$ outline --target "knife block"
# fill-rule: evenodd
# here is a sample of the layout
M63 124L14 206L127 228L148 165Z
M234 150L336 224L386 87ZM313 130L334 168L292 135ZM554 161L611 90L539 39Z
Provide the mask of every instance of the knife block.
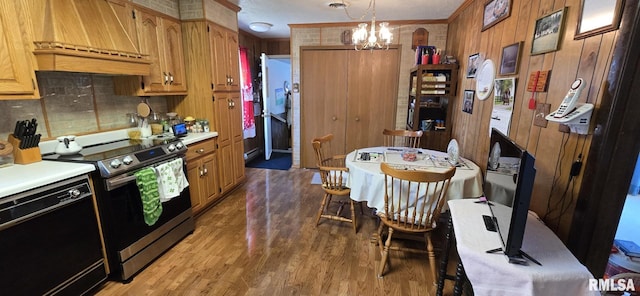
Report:
M12 144L14 148L13 152L14 156L14 162L18 164L27 164L37 162L42 160L41 153L39 147L34 147L26 149L21 149L19 148L21 140L17 138L11 133L8 137L8 141Z

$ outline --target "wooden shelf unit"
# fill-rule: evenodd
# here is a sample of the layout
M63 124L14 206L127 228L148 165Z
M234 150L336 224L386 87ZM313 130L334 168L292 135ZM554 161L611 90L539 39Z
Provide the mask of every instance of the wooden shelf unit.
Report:
M421 141L421 148L445 151L451 136L451 128L449 125L452 120L452 106L457 94L458 68L457 64L428 64L417 66L411 69L409 83L409 88L407 122L407 129L412 130L422 130L424 131ZM431 120L433 121L430 127L425 129L421 121Z

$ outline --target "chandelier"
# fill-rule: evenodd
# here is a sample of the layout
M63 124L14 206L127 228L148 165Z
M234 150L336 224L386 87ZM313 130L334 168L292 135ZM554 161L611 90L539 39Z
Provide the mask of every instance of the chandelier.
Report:
M375 0L370 0L369 6L364 15L357 20L361 20L368 15L370 10L372 11L372 17L369 29L367 23L360 23L357 28L352 29L352 42L356 50L369 49L371 50L376 49L388 49L392 41L392 34L388 26L388 22L381 22L379 25L379 31L376 33L376 19ZM355 21L356 19L351 16L348 11L344 0L342 0L342 5L348 17Z

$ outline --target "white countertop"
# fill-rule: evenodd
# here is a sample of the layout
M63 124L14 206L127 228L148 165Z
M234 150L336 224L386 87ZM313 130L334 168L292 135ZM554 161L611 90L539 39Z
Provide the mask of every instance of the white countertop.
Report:
M23 165L19 164L15 164L11 166L0 168L0 198L18 193L73 177L91 172L95 170L95 166L91 164L75 163L51 161L44 160L35 163ZM188 145L218 136L218 132L209 132L207 133L191 133L181 139L185 145ZM120 137L126 134L121 130L118 131L77 137L78 142L93 140L93 138L98 138L103 139L113 137ZM55 147L57 140L40 143L41 153L52 153Z
M0 198L25 191L38 187L61 181L65 179L88 173L95 170L95 166L91 164L74 163L50 161L43 160L38 162L24 165L20 164L15 164L11 166L0 168Z
M181 138L182 142L186 145L188 145L208 139L213 138L218 136L218 132L208 132L206 133L190 133L185 137Z

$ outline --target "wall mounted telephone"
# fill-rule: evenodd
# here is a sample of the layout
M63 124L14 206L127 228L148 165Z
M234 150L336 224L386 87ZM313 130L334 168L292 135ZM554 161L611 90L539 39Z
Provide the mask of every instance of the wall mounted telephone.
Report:
M568 92L557 110L545 116L545 119L550 121L555 122L569 126L571 132L585 135L588 134L588 130L590 122L590 118L594 108L594 104L584 103L578 104L577 102L583 89L585 84L582 78L579 78L573 82Z
M579 78L573 82L569 90L558 108L559 109L555 111L553 116L556 118L561 118L566 116L572 112L575 108L580 95L585 83L582 78Z

